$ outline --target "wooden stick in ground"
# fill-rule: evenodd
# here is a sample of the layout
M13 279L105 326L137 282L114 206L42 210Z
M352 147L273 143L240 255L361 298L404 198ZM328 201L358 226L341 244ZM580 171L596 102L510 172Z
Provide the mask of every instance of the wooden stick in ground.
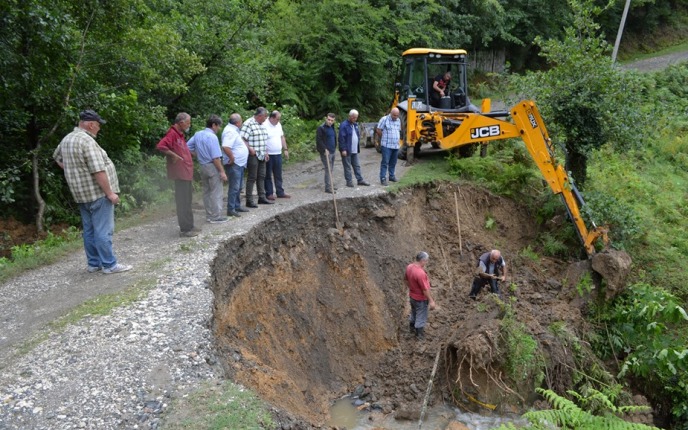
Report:
M461 196L465 204L469 215L474 224L476 223L475 219L473 216L473 211L471 210L471 206L469 206L468 202L467 202L465 197L461 191L461 189L459 186L458 191Z
M334 183L331 170L329 152L326 148L326 165L331 188L333 199L334 208L336 221L336 228L340 231L340 235L342 232L342 228L339 219L338 215L338 211L336 201L336 197L334 187Z
M462 238L460 221L459 212L458 199L457 194L458 193L454 192L455 204L456 215L457 221L457 225L459 242L460 254L462 254Z
M423 421L426 411L429 398L432 388L434 379L437 369L440 356L442 349L441 344L437 352L433 368L428 384L425 397L424 399L418 424L418 429L421 430Z

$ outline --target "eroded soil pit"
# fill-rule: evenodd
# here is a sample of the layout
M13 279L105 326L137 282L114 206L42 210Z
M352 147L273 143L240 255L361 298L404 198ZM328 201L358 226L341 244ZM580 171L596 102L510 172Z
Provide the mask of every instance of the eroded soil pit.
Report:
M228 377L255 390L260 396L298 421L297 428L320 428L326 420L332 400L353 392L369 403L372 420L391 413L417 420L436 355L440 351L439 367L429 404L449 401L466 409L485 410L484 405L495 405L497 412L519 412L532 401L533 374L518 381L507 378L502 331L506 307L485 290L475 302L468 297L477 256L493 248L500 248L510 269L508 279L502 286L504 303L509 303L511 314L536 341L547 366L545 386L565 387L576 364L567 354L565 345L547 329L554 323L574 333L585 329L579 302L567 263L547 258L524 258L521 251L530 244L534 250L539 227L525 208L481 189L437 183L392 195L337 200L341 228L336 228L333 202L322 202L298 208L263 223L243 237L220 246L212 271L212 288L215 295L213 330ZM431 312L425 341L419 342L407 332L408 296L403 281L404 268L421 249L431 256L427 269L439 309Z

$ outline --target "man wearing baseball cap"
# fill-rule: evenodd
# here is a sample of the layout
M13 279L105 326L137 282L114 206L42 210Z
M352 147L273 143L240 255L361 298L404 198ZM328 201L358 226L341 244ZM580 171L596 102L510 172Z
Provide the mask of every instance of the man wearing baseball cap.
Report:
M62 140L53 153L53 158L63 170L71 193L78 204L82 221L84 246L88 264L87 271L91 273L101 271L106 274L110 274L128 271L133 266L118 263L112 248L112 236L114 232L114 206L119 203L119 185L115 167L105 151L94 141L101 126L106 123L94 110L81 111L79 125Z

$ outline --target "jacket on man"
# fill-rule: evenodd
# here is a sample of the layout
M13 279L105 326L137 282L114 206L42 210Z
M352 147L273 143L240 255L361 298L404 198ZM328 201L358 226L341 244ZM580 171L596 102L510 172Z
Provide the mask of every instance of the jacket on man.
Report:
M356 135L359 139L359 153L360 151L360 145L361 145L358 125L357 123L352 123L347 119L340 124L339 131L339 151L345 151L350 154L352 147L352 124L353 124L353 128Z
M316 149L320 154L324 154L326 149L331 154L336 151L337 143L337 134L334 125L330 127L325 122L319 126L316 131ZM327 136L328 131L327 128L331 128L334 138L334 145L328 145L328 141Z

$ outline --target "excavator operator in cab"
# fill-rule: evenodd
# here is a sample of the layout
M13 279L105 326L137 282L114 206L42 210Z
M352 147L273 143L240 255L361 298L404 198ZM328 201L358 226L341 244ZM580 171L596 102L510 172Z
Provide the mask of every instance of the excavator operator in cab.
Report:
M430 102L432 106L439 107L441 98L447 96L447 92L452 76L451 72L448 71L443 74L439 74L433 79L432 84L431 98Z

